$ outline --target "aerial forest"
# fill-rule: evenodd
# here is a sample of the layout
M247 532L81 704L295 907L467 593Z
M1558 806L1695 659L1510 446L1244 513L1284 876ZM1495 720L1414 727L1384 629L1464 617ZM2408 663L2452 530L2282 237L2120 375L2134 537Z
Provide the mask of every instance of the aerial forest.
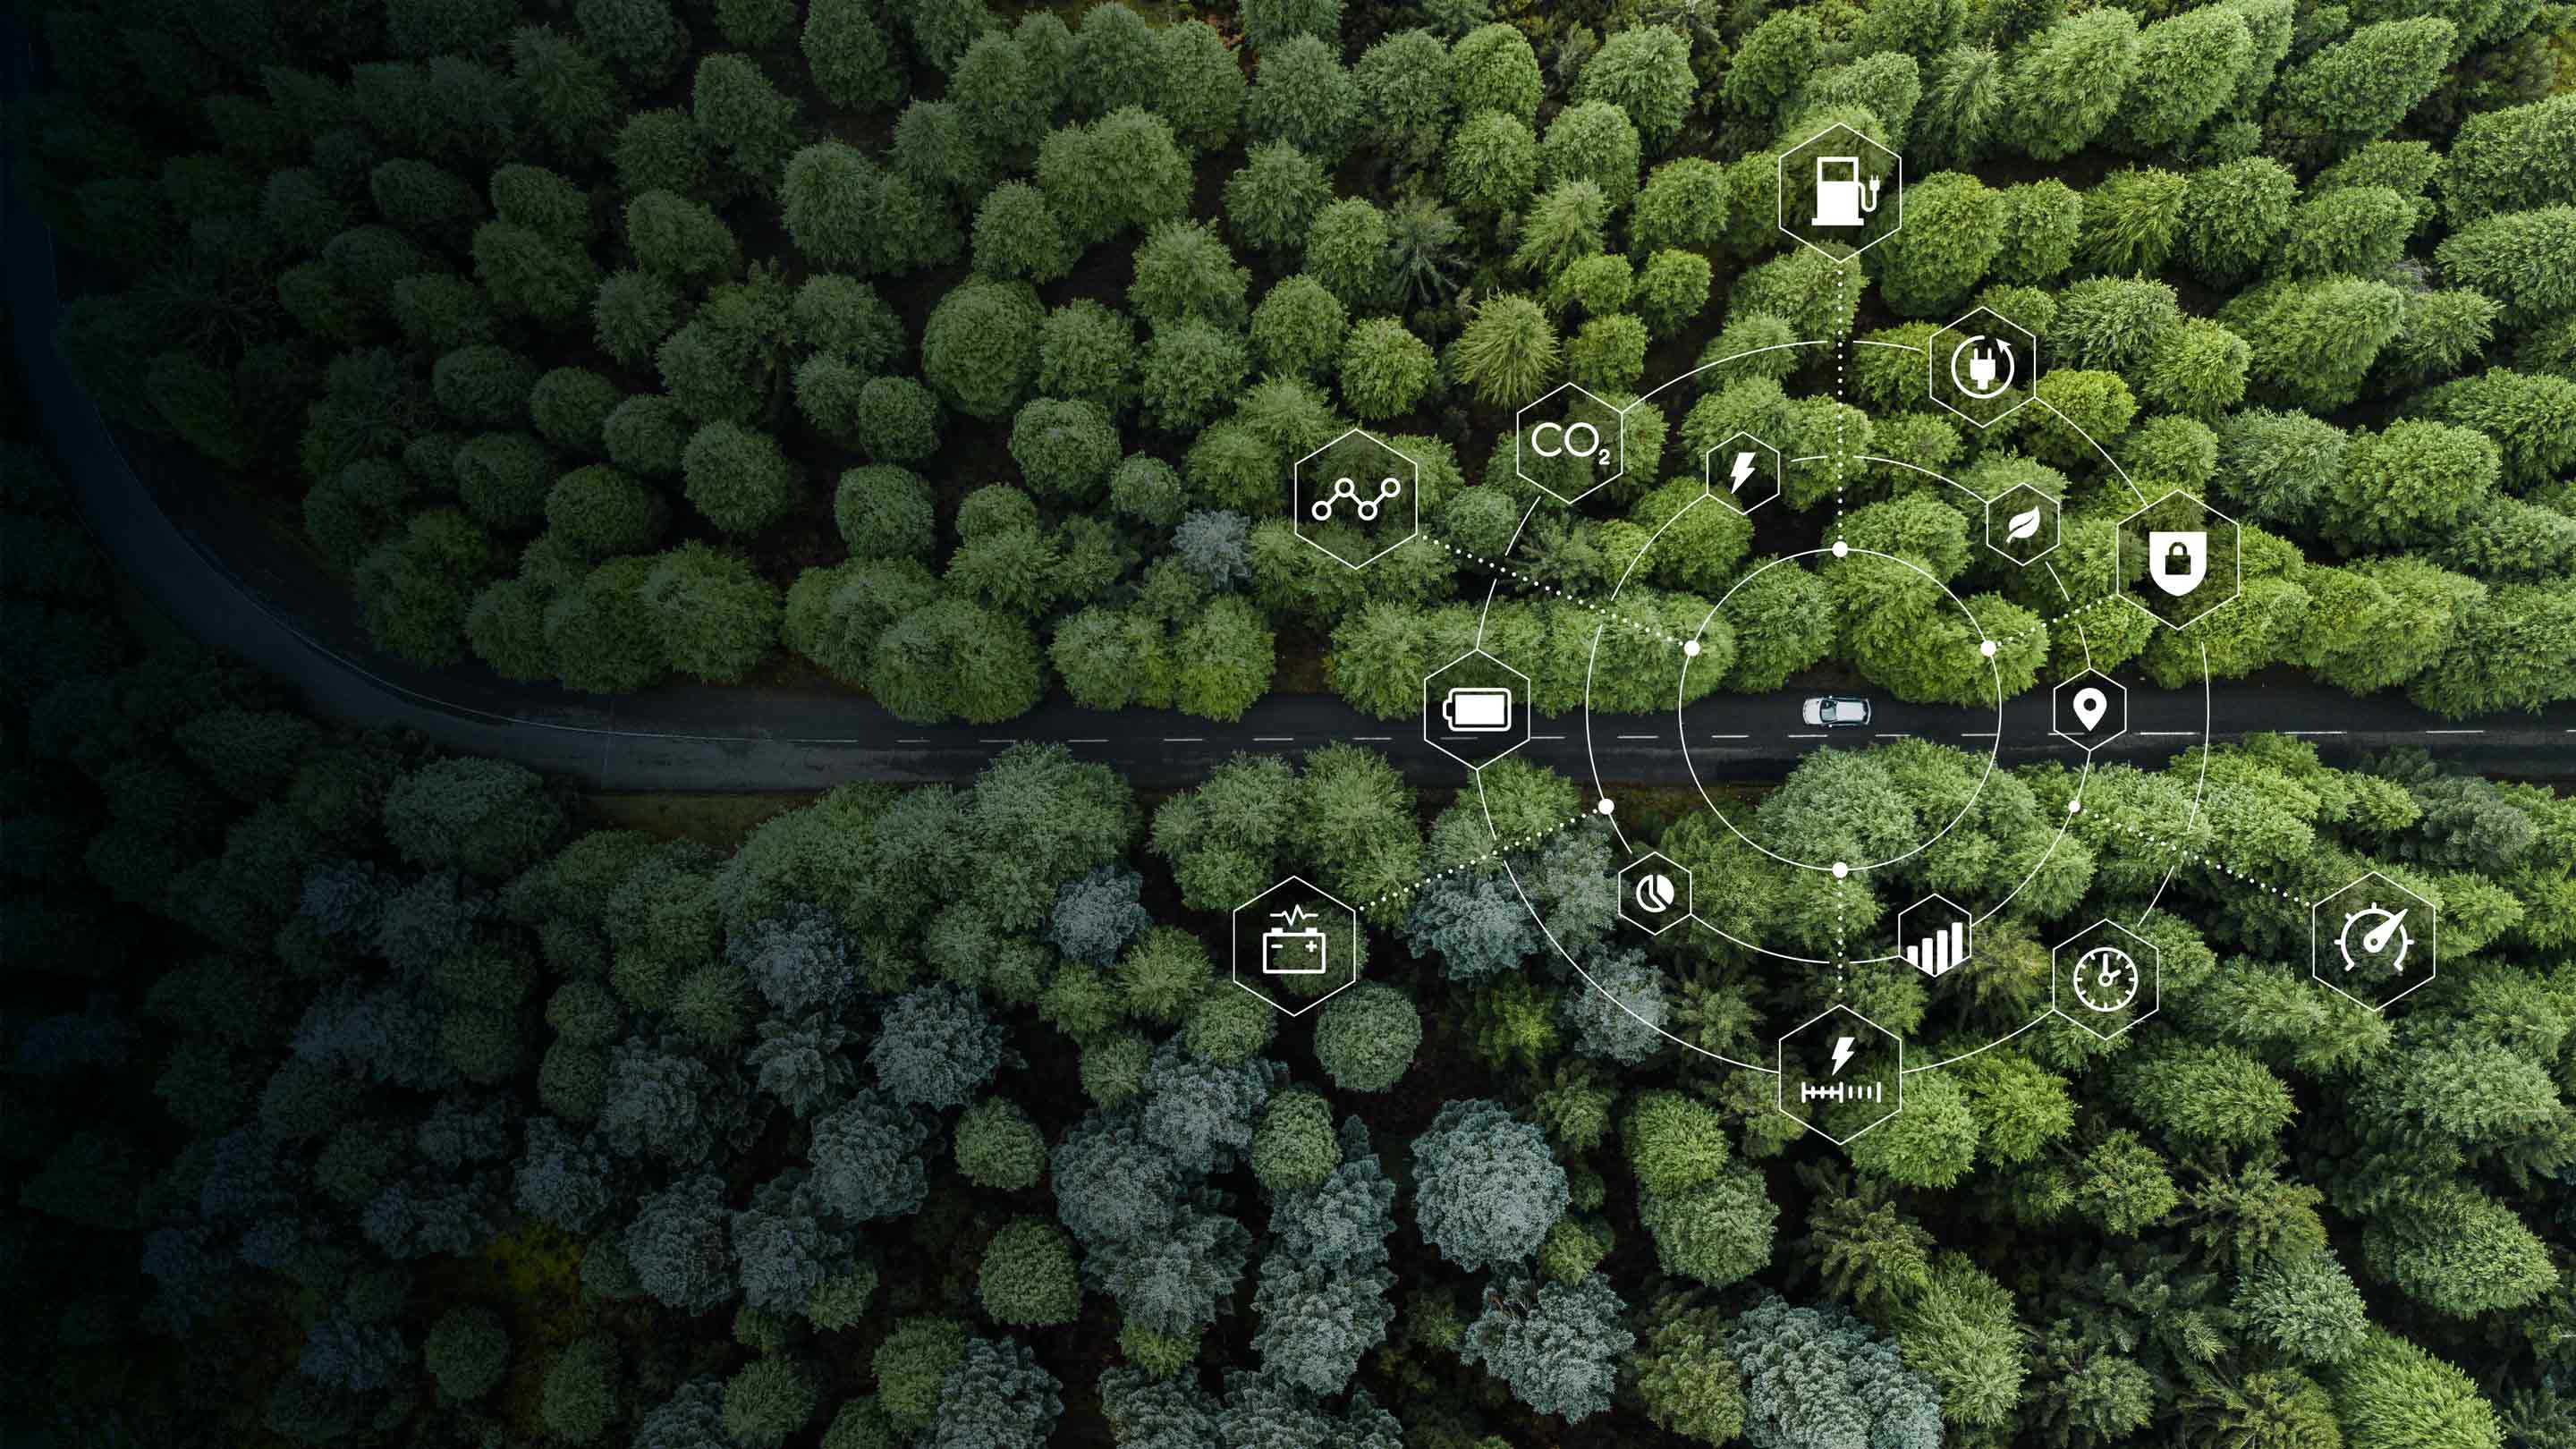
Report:
M191 488L232 491L342 580L384 650L609 695L673 680L845 687L916 723L1007 721L1053 693L1102 711L1143 704L1229 721L1273 689L1326 687L1381 715L1452 648L1530 493L1513 468L1514 411L1565 381L1614 402L1726 357L1635 414L1624 474L1591 508L1543 510L1515 553L1519 575L1578 598L1615 583L1699 485L1706 450L1746 426L1793 454L1780 535L1704 512L1629 585L1640 613L1692 613L1813 524L1829 490L1854 541L1908 554L2019 643L2003 666L2013 690L2081 665L2042 580L1971 548L1984 523L1919 468L1989 497L2025 482L2064 504L2069 557L2102 552L2134 486L2191 491L2244 526L2243 607L2205 632L2217 678L2287 665L2356 694L2395 688L2451 716L2530 708L2576 693L2576 120L2565 6L2525 0L2262 0L2065 13L2027 0L1525 5L1249 0L1237 11L1104 3L1006 14L981 0L343 0L313 5L39 4L52 85L12 113L34 204L90 270L59 341L101 408L203 460ZM1416 465L1422 536L1358 575L1294 537L1283 484L1297 460L1358 424ZM1860 347L1841 389L1820 354L1753 349L1833 336L1908 345L1977 304L2037 335L2048 407L1982 430L1936 408L1893 348ZM1757 691L1833 661L1906 698L1958 702L1956 685L1828 627L1869 583L1793 569L1696 687ZM1780 151L1838 123L1908 158L1903 240L1842 265L1776 226ZM1549 709L1569 707L1588 621L1549 595L1511 602L1496 620ZM2091 659L2175 681L2201 667L2188 643L2092 618Z
M1603 783L1515 757L1434 782L1362 739L1231 753L1181 788L1131 779L1060 740L997 741L971 772L717 794L619 790L347 720L214 647L122 573L25 377L0 372L0 1440L76 1449L2576 1449L2576 766L2490 779L2444 752L2238 730L2132 754L2007 761L1950 738L1854 735L1767 779ZM1298 694L1407 730L1443 663L1480 648L1524 671L1532 715L1628 714L1807 686L1970 708L2102 670L2145 692L2288 680L2456 720L2525 719L2576 698L2576 8L2559 0L1068 0L24 0L7 8L6 184L58 242L57 356L168 509L220 510L326 581L393 661L589 705L679 688L840 700L914 726L993 725L1069 700L1106 736L1148 709L1221 723ZM2181 489L2239 526L2237 595L2187 632L1997 556L1978 499L2024 488L2060 509L2064 579L2112 578L2132 499ZM1902 232L1850 258L1783 233L1781 157L1834 125L1906 159ZM1901 1110L1842 1143L1786 1102L1781 1035L1832 1003L1906 1043ZM1357 427L1406 461L1419 530L1360 570L1298 534L1294 470ZM2438 968L2379 1010L2326 981L2313 901L2365 875L2439 912ZM1929 338L1980 306L2036 336L2038 405L1975 427L1926 391ZM1515 451L1520 410L1569 382L1619 410L1622 475L1572 506L1542 496ZM1292 878L1352 910L1350 975L1243 980L1241 906ZM2062 1012L2058 942L2100 918L2158 964L2151 1010L2108 1036ZM1928 894L1984 903L1973 961L1945 978L1863 956ZM1780 500L1760 514L1704 506L1712 450L1747 429L1779 445ZM1643 934L1622 913L1637 851L1687 874L1701 928ZM1803 554L1829 535L1929 580ZM1986 638L1979 670L1926 642Z

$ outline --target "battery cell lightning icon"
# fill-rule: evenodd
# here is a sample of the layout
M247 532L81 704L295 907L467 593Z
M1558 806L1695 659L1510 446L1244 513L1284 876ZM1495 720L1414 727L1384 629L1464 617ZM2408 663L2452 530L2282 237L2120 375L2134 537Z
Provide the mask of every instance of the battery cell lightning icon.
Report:
M1855 1082L1836 1082L1829 1085L1802 1083L1799 1090L1801 1102L1875 1102L1883 1100L1883 1083L1865 1083ZM1836 1040L1831 1053L1831 1074L1838 1076L1854 1057L1856 1049L1856 1036L1843 1035Z

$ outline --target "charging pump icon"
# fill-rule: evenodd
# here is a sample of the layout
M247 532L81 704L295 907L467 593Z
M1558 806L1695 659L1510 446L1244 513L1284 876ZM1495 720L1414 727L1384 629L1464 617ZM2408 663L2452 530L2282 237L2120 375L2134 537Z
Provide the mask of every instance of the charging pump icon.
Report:
M1862 159L1858 156L1820 156L1815 159L1816 206L1811 225L1858 228L1864 226L1863 212L1876 212L1882 177L1872 175L1866 180L1867 200L1863 201ZM1828 177L1829 168L1843 172L1842 177Z
M2016 366L2010 343L2006 338L1972 335L1960 342L1951 354L1949 366L1953 383L1967 396L1981 400L1994 398L2011 386L2014 379Z

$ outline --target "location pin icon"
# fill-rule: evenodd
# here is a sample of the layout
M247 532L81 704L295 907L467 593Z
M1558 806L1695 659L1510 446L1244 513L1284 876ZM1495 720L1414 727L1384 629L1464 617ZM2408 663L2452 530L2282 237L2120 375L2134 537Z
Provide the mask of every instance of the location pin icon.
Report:
M2072 700L2072 709L2085 732L2092 732L2100 723L2107 712L2108 700L2101 689L2089 686L2077 691Z

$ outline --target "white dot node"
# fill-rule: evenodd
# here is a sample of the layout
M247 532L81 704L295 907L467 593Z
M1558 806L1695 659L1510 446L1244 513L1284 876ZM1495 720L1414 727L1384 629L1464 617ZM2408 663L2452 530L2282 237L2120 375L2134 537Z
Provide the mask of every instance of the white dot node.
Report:
M1689 640L1683 646L1683 651L1687 657L1698 657L1703 650L1698 640Z
M1614 803L1609 797L1603 797L1596 803L1596 809L1602 816L1610 816L1614 811Z
M1845 878L1849 875L1850 869L1847 863L1838 861L1832 867L1832 873L1837 880Z
M1841 558L1848 556L1849 550L1847 542L1838 539L1832 546L1831 551L1834 557Z
M2080 799L2070 799L2067 805L2067 811L2071 814L2079 813L2081 809L2081 804Z
M1990 639L1982 642L1980 648L1981 654L1988 658L1994 657L1998 649L1996 641Z

